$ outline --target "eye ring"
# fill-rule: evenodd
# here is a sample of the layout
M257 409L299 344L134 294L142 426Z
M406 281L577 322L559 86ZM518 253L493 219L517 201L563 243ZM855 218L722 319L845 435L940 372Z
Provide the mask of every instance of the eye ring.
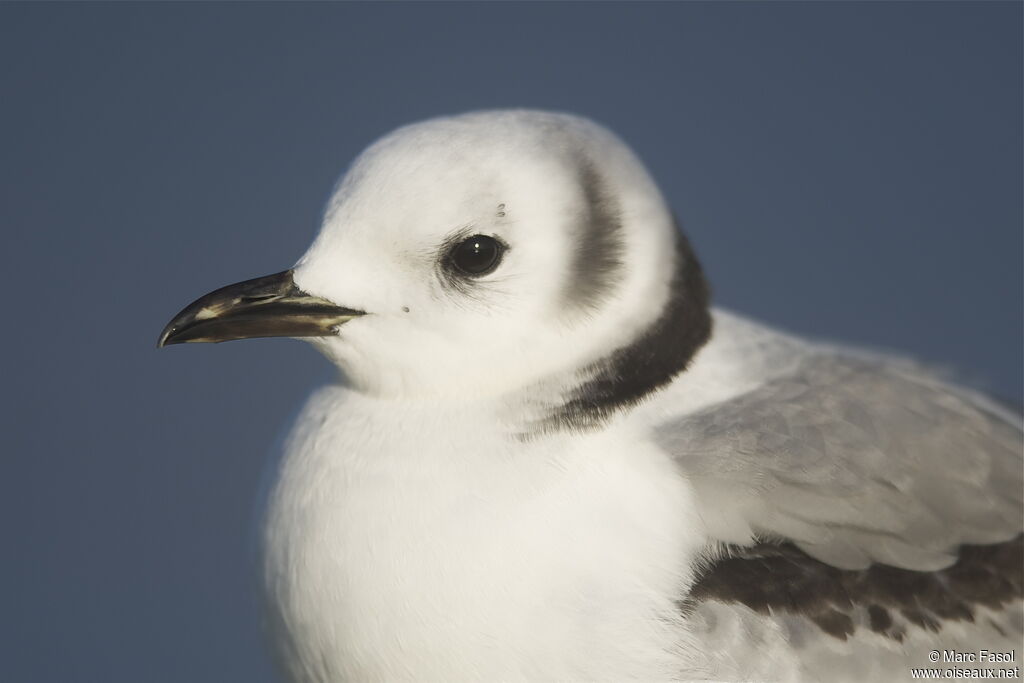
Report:
M447 260L453 270L462 275L469 277L480 277L494 271L501 261L506 248L504 244L496 238L487 235L477 234L469 237L456 244L449 252Z

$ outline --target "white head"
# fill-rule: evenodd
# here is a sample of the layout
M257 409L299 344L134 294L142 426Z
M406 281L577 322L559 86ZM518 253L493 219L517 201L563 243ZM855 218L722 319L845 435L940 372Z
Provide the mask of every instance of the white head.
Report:
M708 330L692 310L706 310L706 294L696 261L692 259L654 182L630 150L606 129L579 117L535 111L493 111L436 119L403 127L375 143L358 158L330 198L319 236L293 270L294 286L321 307L336 306L329 333L311 340L340 367L356 389L385 397L478 397L507 394L551 380L577 384L617 349L634 343L655 326L685 283L702 291L689 293L688 320L673 322L674 333L687 323L702 344ZM164 341L214 341L253 334L217 338L209 332L178 339L192 323L223 317L223 289L219 300L198 300L168 327ZM262 301L259 294L241 300Z

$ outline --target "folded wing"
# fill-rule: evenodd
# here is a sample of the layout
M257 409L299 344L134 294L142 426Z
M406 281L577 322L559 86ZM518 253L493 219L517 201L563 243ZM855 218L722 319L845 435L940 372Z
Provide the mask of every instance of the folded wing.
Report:
M714 506L748 527L758 538L785 540L819 561L841 569L865 569L874 562L923 572L951 566L962 544L982 545L1006 541L1020 534L1024 517L1024 466L1021 426L1013 416L978 396L950 386L906 362L826 351L809 352L793 369L744 394L686 416L664 421L656 430L658 442L670 452L694 484L705 506Z

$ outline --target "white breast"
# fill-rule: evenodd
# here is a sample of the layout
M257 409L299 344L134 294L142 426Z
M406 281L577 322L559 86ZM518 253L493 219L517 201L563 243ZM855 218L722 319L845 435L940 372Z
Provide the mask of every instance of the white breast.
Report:
M685 637L677 603L691 579L688 567L704 541L688 489L665 456L622 427L584 438L553 438L525 444L497 432L494 418L477 409L375 401L332 386L313 396L295 427L266 516L265 561L267 588L286 667L297 681L668 680L700 664L686 659Z

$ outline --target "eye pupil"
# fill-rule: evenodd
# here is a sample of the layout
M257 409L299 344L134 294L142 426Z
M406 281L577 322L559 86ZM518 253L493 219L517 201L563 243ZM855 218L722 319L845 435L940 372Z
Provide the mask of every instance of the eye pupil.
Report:
M503 252L503 248L500 242L494 238L484 235L474 235L464 240L455 247L451 253L451 261L455 268L465 274L477 276L485 274L493 270L497 265Z

